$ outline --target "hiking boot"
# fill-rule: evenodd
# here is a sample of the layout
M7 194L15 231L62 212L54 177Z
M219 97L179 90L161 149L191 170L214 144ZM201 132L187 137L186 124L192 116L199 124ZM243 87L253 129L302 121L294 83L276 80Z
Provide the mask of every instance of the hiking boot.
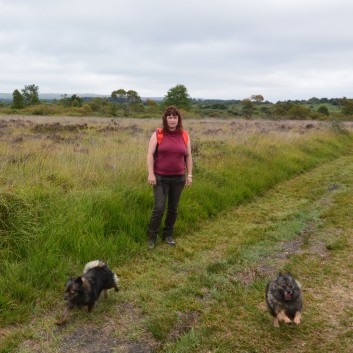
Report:
M155 242L153 240L149 240L148 243L148 249L150 250L154 249L155 245Z
M176 244L172 237L173 236L168 236L164 239L166 243L167 244L171 246L176 246Z

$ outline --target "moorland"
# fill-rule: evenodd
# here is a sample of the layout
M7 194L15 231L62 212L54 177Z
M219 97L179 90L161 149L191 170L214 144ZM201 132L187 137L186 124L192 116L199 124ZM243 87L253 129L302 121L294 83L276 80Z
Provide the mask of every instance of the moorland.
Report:
M135 119L129 118L5 115L0 118L0 320L1 352L281 352L350 351L352 347L352 305L349 296L352 289L352 252L353 236L351 227L353 175L353 124L348 121L326 120L282 120L227 118L185 118L185 126L191 137L194 165L194 183L183 193L175 236L178 245L174 250L160 243L152 253L146 248L146 228L153 202L152 192L146 180L146 151L149 137L161 120L153 118ZM121 276L121 291L100 302L92 315L77 310L66 327L60 328L53 325L63 309L63 287L68 278L81 272L85 263L96 258L105 260ZM264 303L265 283L280 270L289 270L302 282L304 293L303 325L273 328Z

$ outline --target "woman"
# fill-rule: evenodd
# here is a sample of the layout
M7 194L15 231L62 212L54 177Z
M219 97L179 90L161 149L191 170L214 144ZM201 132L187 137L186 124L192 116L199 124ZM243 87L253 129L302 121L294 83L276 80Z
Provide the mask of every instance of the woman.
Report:
M192 160L190 139L187 134L183 129L182 116L179 110L174 106L169 106L164 112L162 117L163 125L163 129L158 129L152 135L149 143L147 156L148 176L148 183L153 186L154 194L154 206L148 228L148 245L149 249L153 249L156 243L159 230L167 201L168 201L167 211L162 238L165 242L171 246L176 246L172 236L177 216L178 205L183 188L192 184Z

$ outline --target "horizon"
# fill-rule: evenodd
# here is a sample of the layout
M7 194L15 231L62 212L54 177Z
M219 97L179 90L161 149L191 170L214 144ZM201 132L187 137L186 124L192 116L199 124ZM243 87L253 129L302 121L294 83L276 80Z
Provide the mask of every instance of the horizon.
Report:
M65 95L69 97L73 95L76 95L82 98L108 98L112 96L109 94L85 93L64 93L46 92L42 93L38 92L39 99L45 100L46 99L60 99ZM312 99L329 99L327 100L336 99L344 99L342 98L353 99L348 97L342 96L344 97L320 97L314 95L309 98L295 99L286 99L274 101L269 100L264 97L264 102L268 102L272 103L290 101L308 101ZM210 98L190 97L192 100L201 101L215 100L220 101L240 101L244 99L238 98ZM159 101L164 99L165 95L163 96L144 96L140 98L143 100L151 99ZM7 100L12 100L12 93L0 92L0 99Z

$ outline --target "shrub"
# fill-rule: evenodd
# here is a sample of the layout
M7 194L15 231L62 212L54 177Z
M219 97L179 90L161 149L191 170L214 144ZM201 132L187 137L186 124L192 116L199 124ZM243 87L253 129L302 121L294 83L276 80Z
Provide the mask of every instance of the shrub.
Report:
M320 106L317 111L320 113L325 115L328 116L330 115L328 108L325 106Z

